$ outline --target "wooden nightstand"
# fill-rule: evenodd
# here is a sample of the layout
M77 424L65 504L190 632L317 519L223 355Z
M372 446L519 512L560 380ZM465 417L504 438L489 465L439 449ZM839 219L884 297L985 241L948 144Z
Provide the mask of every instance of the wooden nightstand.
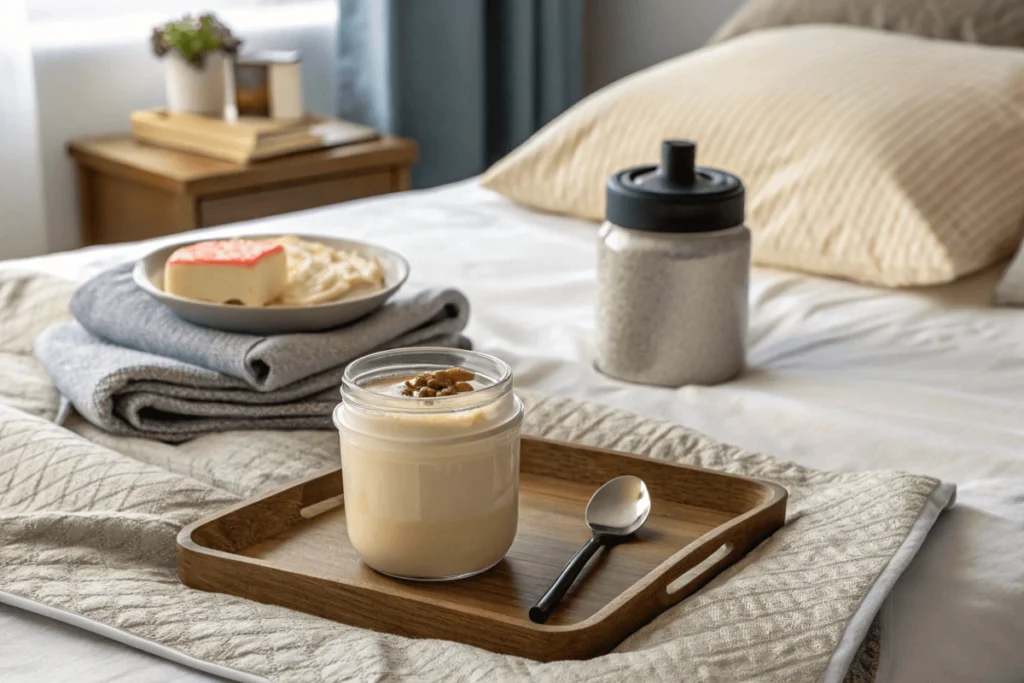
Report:
M417 158L417 145L410 140L393 137L242 165L139 143L127 136L71 141L67 151L77 161L81 234L84 245L129 241L284 213L409 189L409 170Z

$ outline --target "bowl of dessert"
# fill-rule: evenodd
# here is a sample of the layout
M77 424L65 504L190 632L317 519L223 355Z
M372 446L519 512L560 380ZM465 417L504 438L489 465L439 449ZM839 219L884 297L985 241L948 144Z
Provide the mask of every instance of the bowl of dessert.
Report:
M404 284L410 271L407 261L395 252L363 242L324 236L289 235L285 236L258 236L213 240L194 240L161 247L138 260L132 275L137 285L180 317L196 324L226 331L261 335L320 331L349 323L378 309Z

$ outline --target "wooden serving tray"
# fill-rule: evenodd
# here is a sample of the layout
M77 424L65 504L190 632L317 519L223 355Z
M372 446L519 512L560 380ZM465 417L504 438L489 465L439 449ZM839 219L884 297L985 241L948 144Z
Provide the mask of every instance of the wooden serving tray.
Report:
M496 568L475 577L447 583L404 582L383 576L364 566L347 538L340 468L312 476L278 491L233 506L184 528L178 536L178 574L185 585L284 606L355 626L411 637L450 639L495 651L544 661L587 658L607 652L646 622L698 589L784 524L787 492L776 484L614 452L531 438L522 439L519 533L508 555ZM545 625L532 624L527 613L590 534L584 522L584 508L595 489L612 477L631 473L644 479L652 496L652 513L636 539L599 552Z

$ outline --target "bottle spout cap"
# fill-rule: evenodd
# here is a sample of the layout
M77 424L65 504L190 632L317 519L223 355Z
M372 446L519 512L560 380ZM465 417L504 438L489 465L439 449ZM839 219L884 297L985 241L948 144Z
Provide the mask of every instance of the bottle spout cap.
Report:
M696 180L695 170L696 162L696 146L693 142L685 140L665 140L662 144L661 162L659 170L669 184L687 186L693 185Z

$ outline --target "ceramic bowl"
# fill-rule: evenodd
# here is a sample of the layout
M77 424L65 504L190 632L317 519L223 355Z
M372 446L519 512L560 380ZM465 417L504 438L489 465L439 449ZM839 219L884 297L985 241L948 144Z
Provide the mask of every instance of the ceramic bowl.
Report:
M297 235L302 239L319 242L334 248L355 251L365 256L376 256L379 260L385 273L385 284L383 289L362 293L357 290L352 297L334 302L304 306L249 307L238 305L212 303L189 299L166 293L163 289L164 269L168 258L175 249L204 240L196 239L180 242L157 249L137 261L133 271L133 278L137 285L180 317L190 322L225 331L264 335L319 331L340 326L369 314L384 304L408 280L409 264L398 254L378 246L352 240L316 235ZM275 235L248 235L241 238L264 239Z

